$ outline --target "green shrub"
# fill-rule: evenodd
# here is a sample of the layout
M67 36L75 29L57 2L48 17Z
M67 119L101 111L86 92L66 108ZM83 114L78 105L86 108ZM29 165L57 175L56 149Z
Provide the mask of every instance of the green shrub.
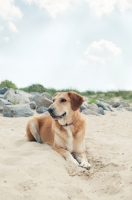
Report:
M5 87L14 89L18 89L16 85L11 81L7 80L5 80L0 83L0 88L4 88Z
M89 100L88 103L90 104L95 103L93 104L97 104L97 100L93 98Z
M44 87L44 86L40 84L33 84L27 87L23 88L20 89L26 92L30 92L28 93L33 92L40 92L41 93L46 92L50 92L45 88Z

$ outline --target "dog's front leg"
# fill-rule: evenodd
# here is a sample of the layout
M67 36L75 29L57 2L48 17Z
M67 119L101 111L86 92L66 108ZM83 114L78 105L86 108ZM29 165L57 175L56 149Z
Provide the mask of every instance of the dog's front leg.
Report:
M80 153L74 153L74 155L77 160L80 164L78 165L84 168L90 169L91 165L88 161L86 156L84 152Z
M70 152L62 148L63 147L59 147L55 145L54 145L53 149L63 156L67 161L76 165L80 165L79 164L73 157Z

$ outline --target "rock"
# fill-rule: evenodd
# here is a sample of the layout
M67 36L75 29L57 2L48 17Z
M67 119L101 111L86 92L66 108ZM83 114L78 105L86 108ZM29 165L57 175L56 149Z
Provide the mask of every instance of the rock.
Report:
M127 107L125 108L127 111L131 111L132 113L132 107Z
M118 102L114 102L112 105L112 107L116 108L120 106L120 103Z
M105 113L103 109L104 108L98 107L96 111L95 112L99 113L97 114L105 115Z
M0 89L0 94L3 94L1 95L5 94L8 89L7 87Z
M102 107L104 109L102 110L113 111L110 107L110 105L104 102L98 101L98 105L97 103L98 107Z
M34 102L30 102L29 104L31 109L35 109L36 107L36 103Z
M25 97L29 98L30 102L32 100L33 96L29 93L26 92L22 90L15 90L15 94L18 94Z
M130 107L130 104L127 102L121 102L122 107L127 108L125 107Z
M40 102L43 102L43 99L46 99L50 101L48 102L52 102L52 96L49 94L45 92L40 95L38 94L34 96L33 95L32 101L36 101L35 102L38 107L39 104L39 108L41 106L45 106L45 107L47 106L41 104L44 104ZM47 105L52 105L50 103ZM44 103L45 103L45 102L44 101Z
M48 108L53 102L50 100L46 98L41 98L39 104L38 103L37 108L44 106L42 107L47 107Z
M39 104L41 96L40 94L37 94L33 96L32 101L34 101L36 104L37 106Z
M34 114L30 108L30 106L26 104L20 104L18 105L5 105L3 109L3 116L6 117L28 117L33 115Z
M38 92L31 92L29 93L33 96L38 95L42 95L42 93Z
M45 92L43 93L42 93L41 97L46 98L52 101L52 97L49 93Z
M122 109L122 105L118 106L116 109L117 111L121 111L124 112Z
M36 112L40 114L43 113L44 113L48 111L48 108L43 106L39 107L36 109Z
M47 111L42 114L44 115L49 115L51 114Z
M95 111L99 108L98 107L95 103L90 103L92 104L88 104L87 107L89 109L93 111Z
M4 99L7 99L7 95L10 93L16 94L15 93L15 89L14 91L11 87L4 95Z
M3 113L3 106L0 106L0 113Z
M85 109L81 112L86 115L91 115L89 114L98 116L100 115L96 112L94 111L92 111L89 109Z
M80 106L80 112L81 112L85 109L87 108L84 103Z
M0 98L4 99L4 95L1 95L0 93Z
M5 93L4 98L5 98L10 102L13 104L23 104L31 102L30 101L29 97L31 96L28 96L28 92L27 95L25 92L17 90L16 91L12 89L10 89Z
M8 101L4 99L0 99L0 106L4 107L2 106L6 105L10 105L12 104Z

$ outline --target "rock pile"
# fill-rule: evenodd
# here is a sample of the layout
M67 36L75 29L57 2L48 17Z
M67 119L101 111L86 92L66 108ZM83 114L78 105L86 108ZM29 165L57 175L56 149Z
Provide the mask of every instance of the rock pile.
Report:
M52 103L52 97L49 93L43 92L45 93L38 93L36 92L32 93L28 93L21 90L17 90L5 88L1 88L3 89L0 89L0 113L3 113L3 116L8 117L26 117L31 116L34 114L33 110L37 110L35 111L40 114L44 113L47 114L48 112L48 108ZM86 115L94 115L98 116L101 115L105 115L105 111L108 111L113 112L112 106L115 110L115 107L118 111L122 111L122 108L124 108L128 111L132 111L132 108L131 108L129 103L123 102L106 102L103 100L98 100L98 101L97 105L93 103L92 104L88 104L86 100L83 104L82 104L79 111Z

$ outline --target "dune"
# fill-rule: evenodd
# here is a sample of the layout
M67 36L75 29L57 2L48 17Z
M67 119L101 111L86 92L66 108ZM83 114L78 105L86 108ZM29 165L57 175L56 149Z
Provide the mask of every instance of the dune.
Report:
M86 151L88 159L92 166L90 170L87 170L68 163L56 152L52 148L52 147L45 144L41 144L34 142L28 142L24 136L25 134L25 128L30 117L26 118L5 118L0 113L0 200L37 200L35 199L44 200L120 200L132 200L132 112L126 111L124 110L123 112L114 110L114 112L108 112L103 116L94 116L92 115L84 116L87 122L86 143Z

